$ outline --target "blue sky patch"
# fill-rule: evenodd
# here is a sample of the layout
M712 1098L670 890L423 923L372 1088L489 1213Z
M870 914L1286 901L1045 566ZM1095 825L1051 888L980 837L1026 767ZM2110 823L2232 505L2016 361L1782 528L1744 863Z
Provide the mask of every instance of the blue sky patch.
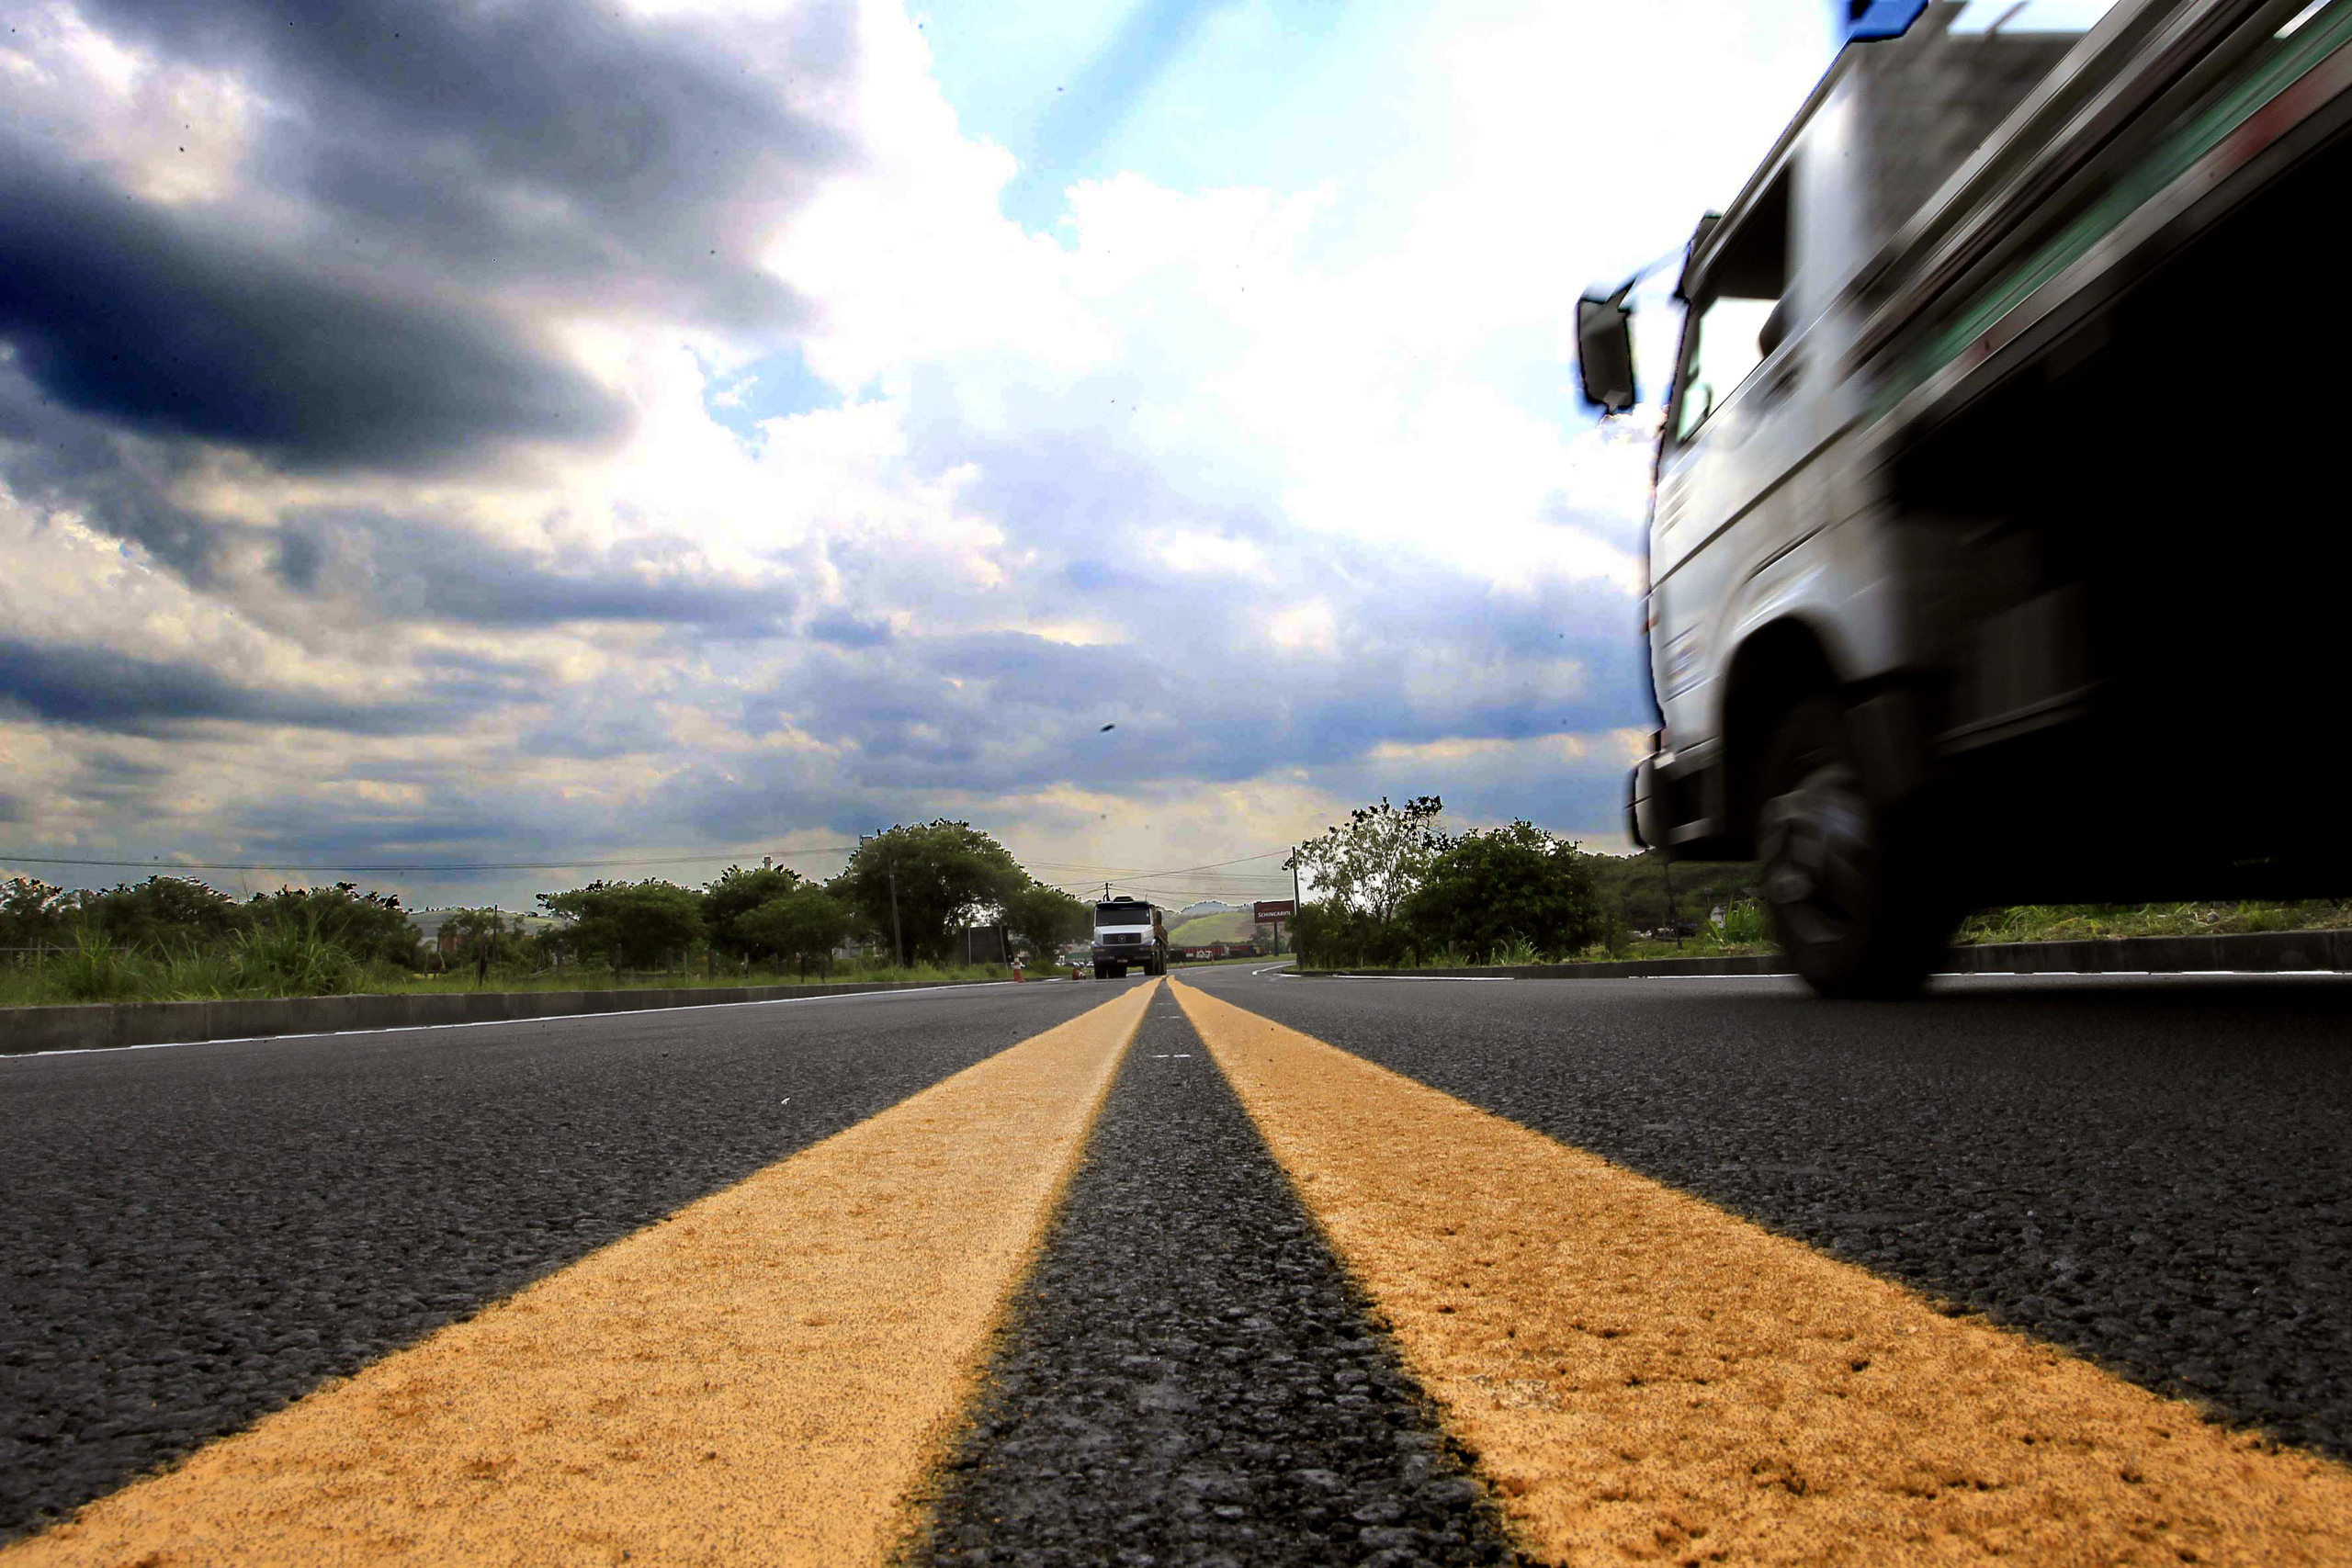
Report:
M755 437L760 422L842 406L845 400L832 386L809 371L798 347L768 356L731 374L714 374L706 363L704 405L713 420L745 438Z

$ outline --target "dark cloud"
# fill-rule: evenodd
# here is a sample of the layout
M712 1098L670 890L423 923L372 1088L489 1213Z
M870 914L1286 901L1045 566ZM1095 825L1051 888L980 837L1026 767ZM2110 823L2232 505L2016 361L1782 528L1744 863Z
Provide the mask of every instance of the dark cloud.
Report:
M452 716L446 705L404 702L365 704L313 693L276 691L235 682L210 670L183 663L147 660L101 649L42 645L0 637L0 709L14 707L40 721L103 731L145 735L168 733L198 720L232 720L371 734L417 734L447 727Z
M591 282L605 303L656 298L668 313L749 331L790 324L800 306L757 262L754 248L823 176L856 156L831 128L792 104L820 99L854 71L858 48L854 6L825 0L775 18L637 18L607 6L548 0L423 7L393 0L321 6L307 0L223 0L194 8L173 0L102 0L88 10L100 28L178 61L233 71L292 112L262 146L266 183L320 209L340 243L364 252L379 243L494 285L526 274L533 287Z
M663 750L671 745L668 729L653 714L585 704L567 695L558 718L527 730L520 737L519 749L525 755L585 761L602 761Z
M674 537L639 538L576 559L515 549L436 519L402 517L377 511L310 511L288 520L277 554L277 573L289 588L364 603L371 617L414 621L443 621L491 627L538 626L577 621L656 623L752 636L782 635L788 627L796 599L786 585L748 584L708 567L691 542Z
M0 211L0 335L14 344L22 368L51 398L83 412L141 430L242 446L290 468L400 467L449 462L503 438L588 441L616 436L625 425L624 409L584 376L487 313L400 296L272 251L222 227L153 211L111 192L22 169Z
M140 545L188 582L200 587L211 584L220 529L169 500L167 487L188 468L193 454L179 449L150 452L137 464L126 462L117 439L102 423L50 400L14 364L0 364L0 482L38 511L61 510L79 514L96 529ZM5 268L0 268L0 291L6 291Z
M808 635L817 640L847 649L858 649L880 647L890 641L893 634L888 623L877 620L865 620L845 612L834 611L814 617L807 626Z
M691 321L777 347L808 321L807 305L760 263L766 243L824 175L856 160L837 132L791 104L825 98L856 64L854 7L826 0L778 20L639 20L561 0L451 6L223 0L199 6L121 0L84 8L99 30L164 62L230 72L268 104L226 197L163 208L112 186L82 147L46 140L29 117L0 139L11 176L0 214L0 337L47 397L114 427L240 446L283 468L406 471L479 462L508 442L604 443L626 429L625 406L517 322L533 310L584 310ZM200 542L164 550L150 517L132 535L179 562L201 561ZM103 487L102 465L84 463L85 482Z

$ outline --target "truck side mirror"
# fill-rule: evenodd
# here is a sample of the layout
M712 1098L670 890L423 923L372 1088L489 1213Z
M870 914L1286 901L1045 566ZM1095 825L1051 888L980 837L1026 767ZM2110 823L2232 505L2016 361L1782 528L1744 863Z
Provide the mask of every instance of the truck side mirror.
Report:
M1622 412L1634 405L1634 379L1629 309L1624 302L1634 285L1631 281L1608 297L1589 293L1578 300L1577 317L1579 378L1584 400L1607 413Z

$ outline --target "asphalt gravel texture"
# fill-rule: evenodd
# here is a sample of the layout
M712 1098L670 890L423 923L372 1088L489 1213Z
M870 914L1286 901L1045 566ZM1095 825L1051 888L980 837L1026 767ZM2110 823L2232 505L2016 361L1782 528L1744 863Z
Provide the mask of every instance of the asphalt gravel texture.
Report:
M2352 1461L2352 980L2327 978L1975 977L1939 981L1926 998L1901 1003L1823 1002L1792 980L1458 982L1318 979L1204 974L1185 978L1237 1004L1922 1290L1935 1299L2065 1346L2148 1387L2196 1400L2222 1417Z
M1115 994L1110 986L1062 984L910 993L459 1028L0 1059L0 1540L24 1533L581 1257Z
M1462 1564L1515 1562L1490 1500L1360 1301L1189 1023L1165 990L1151 1004L1034 1274L1019 1296L973 1420L944 1474L918 1561L936 1564Z

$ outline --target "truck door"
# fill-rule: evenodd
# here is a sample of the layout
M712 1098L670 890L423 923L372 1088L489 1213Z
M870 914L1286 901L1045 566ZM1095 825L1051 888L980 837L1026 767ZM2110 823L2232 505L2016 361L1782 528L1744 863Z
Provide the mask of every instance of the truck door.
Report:
M1682 288L1687 309L1674 389L1662 438L1651 544L1654 676L1677 750L1698 742L1700 761L1716 732L1718 702L1709 688L1720 670L1731 600L1747 575L1806 528L1818 525L1822 502L1789 483L1815 446L1829 370L1806 341L1791 265L1792 157L1757 197L1701 236Z

